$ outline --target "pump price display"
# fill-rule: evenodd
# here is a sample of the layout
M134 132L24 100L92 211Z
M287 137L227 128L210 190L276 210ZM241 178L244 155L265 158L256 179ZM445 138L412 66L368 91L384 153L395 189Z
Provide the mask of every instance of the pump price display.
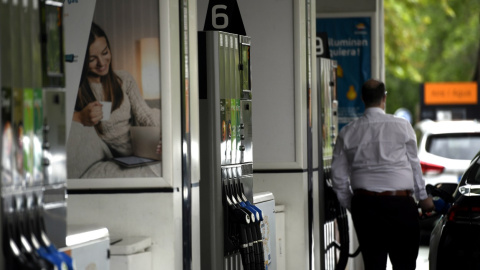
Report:
M478 87L476 82L443 82L439 83L424 83L424 105L438 105L473 104L478 104Z

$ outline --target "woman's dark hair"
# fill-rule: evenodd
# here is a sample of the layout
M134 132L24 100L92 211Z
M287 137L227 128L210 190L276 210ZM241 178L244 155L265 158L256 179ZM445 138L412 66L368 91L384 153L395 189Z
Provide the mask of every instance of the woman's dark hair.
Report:
M385 89L385 84L382 82L376 80L370 79L362 85L362 98L364 102L366 107L376 106L380 105L381 101L386 94Z
M92 22L88 43L83 66L79 89L75 106L75 111L80 111L90 103L97 100L94 95L88 80L89 70L89 50L91 45L95 40L97 38L104 37L110 52L111 50L109 40L105 33L96 23ZM112 67L112 61L110 61L109 71L107 75L101 77L101 83L103 88L105 100L112 102L112 112L122 104L124 98L122 88L121 89L122 82L121 78L114 73ZM101 133L101 131L97 127L97 131Z

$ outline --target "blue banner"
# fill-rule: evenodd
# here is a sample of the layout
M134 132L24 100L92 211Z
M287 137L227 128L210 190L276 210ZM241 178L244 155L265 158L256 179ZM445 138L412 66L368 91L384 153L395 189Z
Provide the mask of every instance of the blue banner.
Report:
M371 21L369 17L360 17L358 18L317 18L316 24L317 34L326 33L328 37L328 43L331 59L336 60L338 65L337 74L338 123L340 129L347 124L358 117L362 116L365 108L361 98L361 87L364 82L371 78Z

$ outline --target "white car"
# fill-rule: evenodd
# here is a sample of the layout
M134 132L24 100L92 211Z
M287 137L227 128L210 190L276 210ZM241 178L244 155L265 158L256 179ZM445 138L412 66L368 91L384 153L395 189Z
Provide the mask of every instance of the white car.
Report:
M424 120L415 125L415 130L417 135L418 153L426 185L429 184L436 186L439 184L453 184L457 185L461 177L469 165L471 160L477 153L480 146L480 123L476 121L468 121L464 120L452 121L438 121Z

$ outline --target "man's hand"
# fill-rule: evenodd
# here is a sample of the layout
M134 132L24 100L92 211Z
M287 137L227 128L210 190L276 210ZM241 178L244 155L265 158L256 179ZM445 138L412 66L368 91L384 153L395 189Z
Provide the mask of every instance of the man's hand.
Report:
M422 200L419 201L419 205L421 208L423 213L427 213L431 212L435 210L435 206L431 197L427 197L426 199Z

